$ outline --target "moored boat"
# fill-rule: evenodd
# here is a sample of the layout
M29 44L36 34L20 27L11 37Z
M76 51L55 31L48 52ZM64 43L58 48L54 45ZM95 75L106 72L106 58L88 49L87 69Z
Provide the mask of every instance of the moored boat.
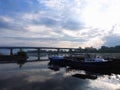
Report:
M49 57L50 63L49 65L54 64L58 66L62 66L63 67L67 66L67 62L66 64L67 61L66 61L64 56L51 56Z
M73 60L66 59L68 62L68 66L69 66L76 69L90 70L105 70L110 68L111 66L111 62L102 58L98 57L93 57L95 58L91 57L90 56L89 54L85 54L84 57L84 59L82 60L77 60L73 59Z
M112 61L106 60L100 57L92 57L88 54L83 54L82 56L81 54L79 58L78 56L76 57L77 56L71 57L72 56L68 57L58 56L53 56L49 58L51 62L56 63L59 65L68 66L72 68L84 70L99 71L105 71L115 69L119 66L120 66L119 64L120 64L120 63L117 63L117 64Z

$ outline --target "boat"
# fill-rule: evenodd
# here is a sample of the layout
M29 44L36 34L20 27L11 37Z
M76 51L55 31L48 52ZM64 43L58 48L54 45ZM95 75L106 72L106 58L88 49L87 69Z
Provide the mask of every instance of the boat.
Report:
M106 60L100 57L91 57L90 54L84 54L80 55L80 57L74 55L73 57L69 56L70 57L58 56L53 56L49 58L51 62L61 66L63 65L64 66L68 66L75 69L85 70L92 71L99 71L97 72L101 71L105 71L103 72L113 69L118 69L116 68L120 67L120 62L119 64L113 63L115 61L112 61Z
M50 62L50 66L52 64L54 64L61 67L66 67L67 63L67 59L66 61L64 56L50 56L49 58Z
M79 56L81 57L76 56L78 57L72 56L74 57L68 56L70 57L58 56L53 56L48 59L50 59L49 66L50 66L56 70L57 67L57 71L59 66L59 68L62 67L69 68L75 70L83 70L87 72L95 73L104 74L109 74L113 73L116 74L120 74L120 69L119 71L120 65L120 59L115 59L107 60L100 57L91 57L91 56L87 54L87 56L85 53L84 57L85 55L84 59L82 55Z
M53 56L49 58L50 60L49 65L53 67L54 65L56 70L56 65L58 69L58 65L60 69L60 67L62 67L69 68L75 70L83 70L87 72L95 73L104 74L112 74L110 73L120 74L120 69L119 71L120 65L120 59L109 59L111 60L107 59L109 60L104 59L101 57L92 57L88 54L82 54L84 55L77 56L73 55L73 56L66 57L62 56Z
M51 56L48 58L52 61L57 61L55 62L59 61L64 60L64 57L62 56Z
M72 67L73 68L82 70L95 71L102 71L100 70L104 71L103 70L105 71L111 68L111 62L108 60L106 60L100 57L92 57L88 54L84 54L84 58L82 60L80 59L81 60L77 59L78 60L75 59L71 60L66 58L67 62L68 62L68 66Z

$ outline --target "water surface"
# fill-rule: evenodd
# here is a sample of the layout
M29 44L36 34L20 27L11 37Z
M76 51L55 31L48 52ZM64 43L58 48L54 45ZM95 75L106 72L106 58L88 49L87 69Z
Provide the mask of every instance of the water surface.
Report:
M66 71L66 68L60 68L60 70L56 71L49 69L48 66L49 61L39 61L37 62L28 62L26 63L20 68L18 64L14 63L2 64L0 64L0 90L66 90L64 89L69 90L120 90L120 76L119 74L103 75L97 75L97 78L93 79L88 78L74 77L75 73L76 74L84 73L84 71L80 71L76 70Z

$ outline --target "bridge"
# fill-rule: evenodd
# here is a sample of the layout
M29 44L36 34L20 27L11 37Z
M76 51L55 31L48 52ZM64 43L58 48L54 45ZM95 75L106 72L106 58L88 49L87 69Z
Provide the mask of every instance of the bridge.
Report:
M57 50L58 53L60 50L64 50L64 49L69 51L69 53L72 53L72 51L77 49L79 48L69 48L55 47L30 47L22 46L24 47L20 46L0 46L0 51L3 49L9 49L10 51L10 55L13 55L13 50L16 49L21 49L19 50L28 49L36 49L37 51L38 56L38 60L40 60L40 53L42 52L39 52L43 49L47 49L45 50L51 49L49 50L53 49Z

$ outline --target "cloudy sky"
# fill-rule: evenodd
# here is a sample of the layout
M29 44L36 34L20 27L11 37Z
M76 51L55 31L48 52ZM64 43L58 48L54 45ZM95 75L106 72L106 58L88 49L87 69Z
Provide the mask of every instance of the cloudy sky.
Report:
M0 46L45 46L50 47L48 46L57 47L88 47L92 46L98 48L103 45L110 46L120 45L120 0L0 0Z

